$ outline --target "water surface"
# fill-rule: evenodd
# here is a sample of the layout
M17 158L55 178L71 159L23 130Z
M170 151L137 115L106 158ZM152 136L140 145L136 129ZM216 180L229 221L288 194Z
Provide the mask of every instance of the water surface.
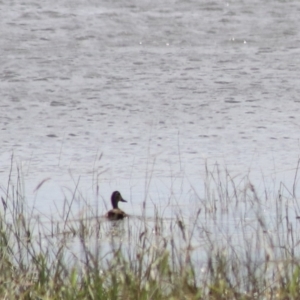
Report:
M54 202L58 208L65 194L71 195L78 184L84 198L104 213L112 191L118 188L129 202L126 209L134 214L140 215L143 200L148 197L149 215L153 216L152 207L171 207L171 214L184 207L189 214L189 201L197 200L196 193L204 195L205 163L213 167L216 163L229 170L233 177L249 175L250 179L263 189L262 178L267 182L267 188L278 190L277 183L283 179L287 185L292 186L299 154L299 126L297 120L300 105L298 80L300 64L299 1L165 1L85 1L73 0L40 2L34 0L29 3L14 1L0 3L1 23L0 105L1 183L5 188L8 177L12 153L23 174L27 198L42 211L55 214ZM174 206L169 205L170 190L174 196ZM33 192L41 181L48 179L37 192Z

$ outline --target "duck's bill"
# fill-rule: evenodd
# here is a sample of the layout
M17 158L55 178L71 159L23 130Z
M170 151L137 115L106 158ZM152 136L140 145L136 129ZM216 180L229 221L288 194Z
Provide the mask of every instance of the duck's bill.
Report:
M128 202L122 198L120 201L123 202Z

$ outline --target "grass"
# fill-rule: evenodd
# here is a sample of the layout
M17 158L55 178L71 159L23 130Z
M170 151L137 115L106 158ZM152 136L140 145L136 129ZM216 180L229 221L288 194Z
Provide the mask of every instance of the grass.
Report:
M164 218L163 213L154 206L155 218L147 218L147 211L141 212L141 217L130 217L124 221L110 222L101 217L86 203L82 217L75 218L72 210L79 188L77 183L70 199L66 195L62 212L58 212L59 218L54 220L53 216L42 216L33 208L27 208L22 171L17 167L13 171L14 165L12 161L7 183L1 187L0 234L0 299L206 299L300 299L300 274L299 245L300 237L296 218L298 209L296 191L298 167L290 190L281 182L275 193L266 188L259 193L247 178L233 178L226 169L222 170L216 165L210 169L207 165L203 196L193 186L193 210L188 218L179 211L173 218ZM230 221L233 226L226 227ZM37 188L42 188L44 181Z

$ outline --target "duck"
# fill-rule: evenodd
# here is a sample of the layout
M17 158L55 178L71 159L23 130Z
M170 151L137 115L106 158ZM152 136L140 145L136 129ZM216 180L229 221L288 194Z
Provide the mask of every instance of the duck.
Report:
M107 212L105 216L110 220L118 220L123 219L128 216L127 215L125 212L118 208L118 202L126 202L128 201L124 200L119 191L114 191L111 196L111 202L113 209Z

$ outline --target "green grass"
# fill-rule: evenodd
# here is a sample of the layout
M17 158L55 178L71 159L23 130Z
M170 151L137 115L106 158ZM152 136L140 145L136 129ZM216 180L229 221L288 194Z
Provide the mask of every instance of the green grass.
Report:
M282 184L276 188L276 193L265 190L259 194L247 178L232 178L226 169L221 170L216 166L210 170L206 165L206 176L204 184L204 196L197 195L196 189L192 188L197 201L189 218L180 213L171 218L165 219L162 212L155 208L155 218L147 218L144 210L140 218L132 217L123 221L109 222L95 213L86 202L84 217L74 219L72 209L78 190L78 185L69 199L65 197L64 209L58 220L41 218L35 208L27 209L26 198L21 171L18 167L13 171L13 161L6 185L1 185L2 208L0 210L0 299L7 299L187 299L300 299L300 274L299 245L300 237L294 216L291 216L287 205L294 205L297 211L297 198L295 194L297 179L297 174L290 190ZM236 236L230 232L224 236L213 235L212 231L219 226L221 220L230 221L235 211L244 211L247 216L239 215L236 224L240 224L240 234ZM266 218L264 209L271 200L274 205L274 215L272 219ZM43 182L37 187L42 189Z

